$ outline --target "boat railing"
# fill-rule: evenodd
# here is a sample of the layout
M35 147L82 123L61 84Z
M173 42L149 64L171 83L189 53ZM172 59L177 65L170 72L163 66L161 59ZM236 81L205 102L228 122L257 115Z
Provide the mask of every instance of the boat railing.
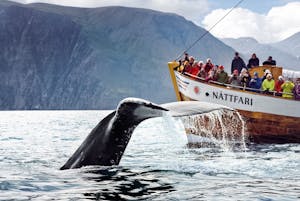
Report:
M207 81L203 78L186 72L183 73L183 74L201 81L215 84L223 87L230 88L239 89L245 91L249 91L258 93L271 95L279 97L283 95L283 94L292 95L294 94L285 92L269 91L266 94L266 92L260 89L246 87L234 85L223 83L211 80Z

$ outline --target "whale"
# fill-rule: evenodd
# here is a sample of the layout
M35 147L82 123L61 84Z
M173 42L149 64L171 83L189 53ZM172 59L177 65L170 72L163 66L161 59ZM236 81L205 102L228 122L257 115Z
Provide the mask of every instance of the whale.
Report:
M61 170L79 168L85 166L92 165L109 166L118 165L129 141L134 130L138 124L147 119L157 117L161 117L166 109L160 106L145 100L134 98L126 98L120 102L116 110L107 115L104 119L99 122L97 126L93 129L80 146L64 165L60 168Z
M118 165L120 161L135 128L143 121L150 118L161 117L167 113L171 116L177 118L190 117L221 110L231 111L234 110L225 106L209 103L203 103L199 101L192 101L176 102L159 105L146 100L135 98L126 98L119 103L116 110L115 110L109 114L97 124L95 128L91 131L81 145L60 169L62 170L69 169L80 168L84 166L96 165L101 166L109 166Z

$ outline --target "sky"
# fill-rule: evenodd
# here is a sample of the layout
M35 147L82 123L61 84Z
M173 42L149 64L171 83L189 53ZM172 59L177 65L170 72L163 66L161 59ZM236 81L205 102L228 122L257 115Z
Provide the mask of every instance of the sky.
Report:
M30 3L39 2L78 7L90 7L113 6L117 5L122 6L145 8L166 12L172 12L183 16L187 19L204 28L209 29L235 5L240 1L242 1L236 9L235 9L210 32L215 36L221 38L229 38L252 37L262 43L268 43L280 41L300 31L300 0L13 0L22 3Z

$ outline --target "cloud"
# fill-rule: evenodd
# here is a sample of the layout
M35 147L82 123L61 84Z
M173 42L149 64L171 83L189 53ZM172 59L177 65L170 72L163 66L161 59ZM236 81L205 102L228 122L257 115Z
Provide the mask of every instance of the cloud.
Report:
M38 2L54 4L60 5L82 7L91 7L114 6L122 6L144 8L151 9L166 12L170 12L178 14L183 16L189 20L196 22L200 22L203 17L203 15L209 13L209 0L151 0L13 0L21 3L33 3Z
M266 14L262 14L243 8L237 8L210 32L217 37L228 37L232 38L245 37L251 37L255 38L259 41L265 43L280 41L288 37L297 32L300 32L300 2L289 2L292 0L278 0L272 3L279 5L278 1L280 1L282 6L273 7ZM208 29L229 11L229 9L218 9L211 11L212 7L219 6L217 7L224 6L224 2L222 3L210 0L127 0L49 0L13 0L22 3L30 3L41 2L68 6L87 7L118 6L138 7L143 8L152 9L165 12L171 12L181 15L199 25L207 29ZM282 4L286 1L285 5Z
M276 42L284 39L290 36L295 33L300 32L300 2L292 2L280 7L274 7L266 14L259 14L251 11L247 9L238 8L233 11L210 32L217 37L224 38L252 37L256 39L260 42L265 43ZM203 26L208 29L212 26L222 17L230 10L228 9L216 9L211 12L206 16L202 22Z

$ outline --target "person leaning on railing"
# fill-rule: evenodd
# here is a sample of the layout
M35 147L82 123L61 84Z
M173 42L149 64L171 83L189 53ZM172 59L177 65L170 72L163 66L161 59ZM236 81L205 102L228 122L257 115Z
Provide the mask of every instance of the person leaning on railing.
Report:
M218 67L216 74L216 81L220 83L227 83L228 81L228 76L227 72L224 71L224 65L223 67L222 65Z
M300 78L297 78L293 91L295 99L296 100L300 100Z
M250 88L255 89L254 91L260 93L260 89L259 91L260 88L261 90L262 80L260 77L259 79L258 72L254 72L254 75L252 79L250 80L249 85Z
M282 97L287 98L293 98L293 93L292 93L295 86L291 79L290 78L284 82L281 86L282 90L283 90L283 94Z
M275 91L276 91L275 95L278 96L282 96L282 90L281 86L284 82L283 76L279 75L281 76L278 76L278 79L275 83Z
M275 82L273 78L272 79L272 74L268 73L270 74L267 74L266 78L262 83L262 91L263 89L264 93L269 94L273 91L274 91L275 86Z
M239 75L239 71L236 69L235 69L232 74L229 78L228 83L233 86L241 86L241 77Z
M247 69L245 68L243 68L240 75L241 79L241 85L242 85L244 89L249 87L249 82L250 84L251 77Z

